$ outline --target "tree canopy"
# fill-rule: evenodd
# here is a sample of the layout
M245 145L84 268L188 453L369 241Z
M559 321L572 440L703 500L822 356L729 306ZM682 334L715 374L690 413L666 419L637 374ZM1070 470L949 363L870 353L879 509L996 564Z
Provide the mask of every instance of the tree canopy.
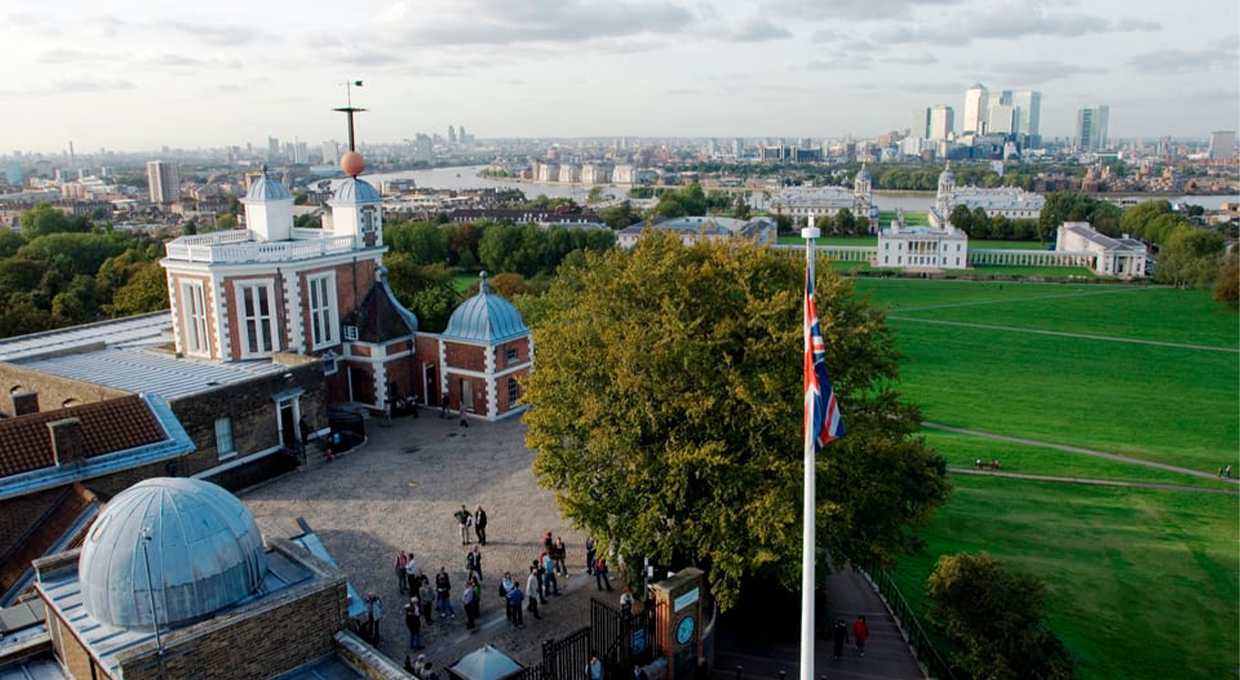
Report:
M803 264L797 259L752 244L704 242L685 247L674 235L658 234L642 239L632 252L586 253L586 266L565 265L529 318L539 350L539 366L528 378L523 399L536 407L527 413L528 444L539 452L534 467L541 484L555 490L563 513L633 565L645 557L672 567L693 563L707 568L713 592L725 608L736 602L740 580L747 575L771 575L794 589L800 575L802 466L802 332ZM849 433L823 450L817 459L819 550L837 561L884 562L907 545L906 531L945 499L948 488L941 461L916 434L920 415L891 389L899 359L882 311L854 299L850 284L824 266L817 276L818 308L827 345L826 359Z

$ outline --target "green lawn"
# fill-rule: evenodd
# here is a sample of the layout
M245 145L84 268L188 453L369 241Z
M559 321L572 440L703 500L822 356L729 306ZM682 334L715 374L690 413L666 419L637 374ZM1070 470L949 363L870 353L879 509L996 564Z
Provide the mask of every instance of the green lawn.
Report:
M910 212L906 211L904 215L906 224L912 226L929 226L928 216L928 212ZM896 219L897 211L880 211L878 217L881 226L889 226L891 222Z
M1083 267L1064 267L1017 265L975 265L969 271L972 275L979 276L993 275L1004 276L1059 278L1066 278L1073 277L1085 279L1096 278L1096 274L1090 269Z
M463 293L480 280L477 274L464 274L453 277L453 286L458 293Z
M890 305L891 310L904 312L918 307L999 302L1106 291L1128 292L1136 289L1129 286L1076 284L991 282L946 280L891 279L868 279L856 281L855 286L860 295L869 294L873 302Z
M1047 250L1047 244L1042 242L1030 241L994 240L976 240L970 239L968 246L971 249L990 249L1019 250Z
M930 446L943 455L950 467L972 468L976 459L1001 461L1003 472L1176 485L1233 490L1237 489L1235 484L1144 466L1131 464L1043 447L995 441L975 436L930 428L925 428L922 433Z
M1077 664L1077 677L1087 680L1231 677L1235 672L1238 650L1236 630L1240 624L1236 606L1240 593L1237 519L1240 503L1236 497L1049 483L959 475L953 478L953 498L933 516L923 532L925 552L902 560L893 574L912 607L926 609L924 583L939 555L963 552L986 552L1009 561L1013 567L1038 576L1047 585L1047 610L1050 624L1070 650Z
M877 246L877 237L873 236L844 237L839 236L825 236L815 240L817 245L866 246ZM783 245L804 245L806 240L798 236L788 235L778 236L777 243Z

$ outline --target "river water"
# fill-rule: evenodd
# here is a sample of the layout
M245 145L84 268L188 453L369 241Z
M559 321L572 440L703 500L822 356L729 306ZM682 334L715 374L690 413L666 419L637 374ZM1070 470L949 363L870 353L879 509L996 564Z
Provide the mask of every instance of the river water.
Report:
M372 183L395 179L413 179L419 188L456 190L490 188L509 188L521 190L530 199L542 194L555 198L571 198L583 204L591 186L579 184L575 185L496 179L479 176L478 172L487 166L478 165L458 167L371 174L363 176ZM878 190L874 192L874 200L881 211L894 211L900 209L910 212L926 212L934 205L935 192ZM1217 209L1223 203L1240 203L1240 195L1231 195L1165 197L1174 202L1200 205L1209 210ZM629 188L613 186L604 187L604 193L623 197Z

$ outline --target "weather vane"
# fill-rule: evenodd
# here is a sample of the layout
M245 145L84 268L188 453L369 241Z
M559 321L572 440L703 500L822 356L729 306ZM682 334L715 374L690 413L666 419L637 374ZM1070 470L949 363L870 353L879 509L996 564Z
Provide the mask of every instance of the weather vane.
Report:
M354 118L354 113L367 110L353 107L351 101L351 86L361 87L364 85L362 80L344 81L346 89L346 99L347 103L346 107L333 109L333 111L343 112L347 115L348 127L348 142L350 151L355 151Z

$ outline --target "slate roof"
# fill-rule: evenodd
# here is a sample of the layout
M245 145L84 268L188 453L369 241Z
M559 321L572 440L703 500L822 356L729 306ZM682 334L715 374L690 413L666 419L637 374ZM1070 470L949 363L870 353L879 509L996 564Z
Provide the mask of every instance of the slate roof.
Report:
M0 601L18 594L8 592L23 581L26 575L32 571L32 561L49 553L59 546L69 549L81 542L89 525L87 515L97 509L99 498L79 483L74 483L64 489L54 506L32 526L15 548L0 558Z
M344 324L358 327L358 341L375 344L381 344L400 338L407 337L417 332L418 324L416 316L401 305L384 279L375 282L361 304L352 312L345 317Z
M85 458L164 441L167 436L143 399L138 394L109 400L0 420L0 477L11 475L56 465L47 423L71 417L81 420Z
M464 302L454 311L442 336L445 339L450 339L495 344L528 335L530 331L513 305L501 297L491 293L486 272L482 272L479 293Z

